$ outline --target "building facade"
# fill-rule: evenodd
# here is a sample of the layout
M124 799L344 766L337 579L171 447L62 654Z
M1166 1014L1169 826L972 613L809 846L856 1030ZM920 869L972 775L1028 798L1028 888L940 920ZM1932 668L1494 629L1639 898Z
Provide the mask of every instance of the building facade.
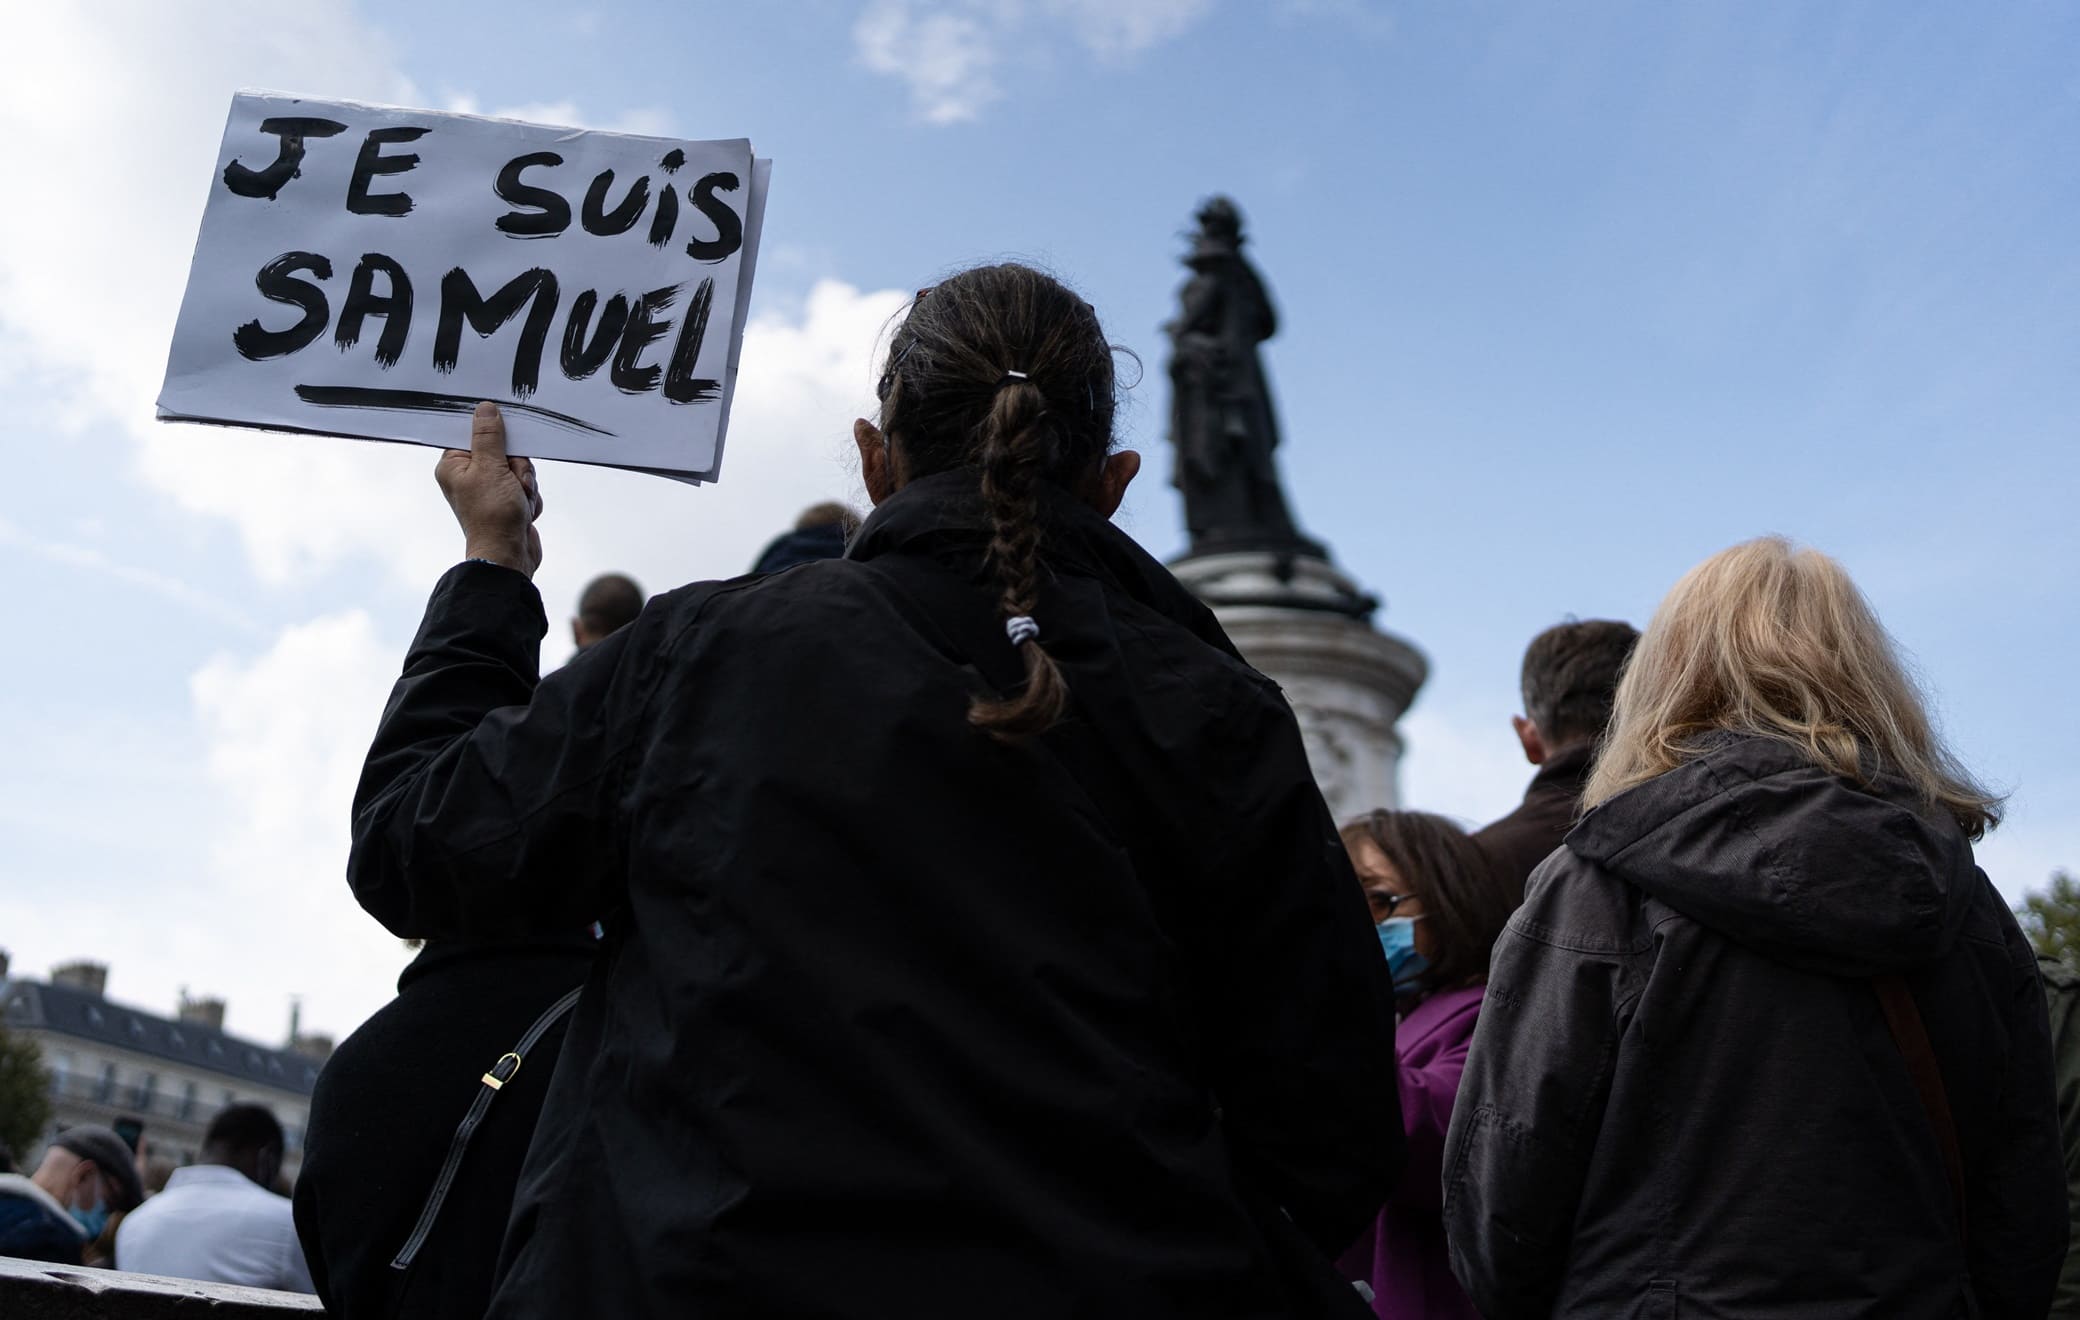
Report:
M0 1019L9 1031L37 1042L50 1073L54 1118L45 1140L72 1124L93 1123L114 1126L124 1118L142 1123L150 1154L184 1166L197 1159L208 1124L220 1110L234 1103L261 1103L273 1112L285 1130L284 1176L292 1182L300 1165L311 1094L328 1041L308 1040L298 1049L275 1048L241 1039L222 1031L223 1001L185 999L172 1019L105 998L106 966L79 962L53 970L50 981L7 978L0 970ZM16 1156L32 1162L39 1152L23 1151Z

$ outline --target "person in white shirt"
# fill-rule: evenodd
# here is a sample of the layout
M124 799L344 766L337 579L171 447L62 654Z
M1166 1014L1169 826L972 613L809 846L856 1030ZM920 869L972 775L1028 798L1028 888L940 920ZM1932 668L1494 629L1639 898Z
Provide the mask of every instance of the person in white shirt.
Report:
M283 1129L270 1111L260 1105L243 1104L227 1107L210 1123L199 1163L174 1171L164 1190L127 1215L116 1232L116 1266L125 1271L312 1293L313 1283L294 1229L291 1201L269 1190L279 1171L284 1147Z

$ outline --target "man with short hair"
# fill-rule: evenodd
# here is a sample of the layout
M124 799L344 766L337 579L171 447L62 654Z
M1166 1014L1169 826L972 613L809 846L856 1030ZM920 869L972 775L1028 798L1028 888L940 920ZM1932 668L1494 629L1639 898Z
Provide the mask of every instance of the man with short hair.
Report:
M1628 622L1607 620L1569 621L1541 632L1528 646L1521 669L1521 692L1526 712L1511 719L1527 761L1539 768L1517 809L1472 835L1500 873L1520 890L1531 873L1563 840L1577 816L1581 794L1591 772L1597 745L1610 719L1617 682L1639 634Z
M164 1190L123 1220L116 1235L116 1264L123 1270L239 1285L310 1292L313 1286L294 1230L290 1200L269 1190L281 1168L285 1134L272 1113L263 1106L237 1103L222 1110L207 1129L199 1163L173 1172Z
M581 593L577 613L571 620L573 643L580 652L604 640L615 631L631 622L640 614L646 599L640 587L632 578L620 573L608 573L595 578Z
M78 1266L82 1263L82 1249L100 1235L110 1215L131 1209L143 1198L132 1153L115 1132L99 1125L82 1125L67 1129L51 1141L35 1173L27 1177L14 1173L0 1175L0 1255Z
M762 550L751 571L758 574L779 572L803 563L842 557L849 539L862 523L854 509L832 500L813 505L800 514L792 529L779 535Z

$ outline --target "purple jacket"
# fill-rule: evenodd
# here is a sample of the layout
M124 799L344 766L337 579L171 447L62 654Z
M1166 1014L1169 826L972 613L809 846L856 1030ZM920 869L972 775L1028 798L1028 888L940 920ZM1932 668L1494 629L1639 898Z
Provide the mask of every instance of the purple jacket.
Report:
M1479 1314L1451 1273L1441 1216L1443 1151L1461 1076L1484 993L1482 986L1437 993L1417 1005L1400 1024L1397 1033L1401 1108L1407 1137L1407 1162L1395 1190L1368 1232L1338 1262L1346 1278L1363 1279L1375 1290L1374 1311L1384 1320L1480 1320Z

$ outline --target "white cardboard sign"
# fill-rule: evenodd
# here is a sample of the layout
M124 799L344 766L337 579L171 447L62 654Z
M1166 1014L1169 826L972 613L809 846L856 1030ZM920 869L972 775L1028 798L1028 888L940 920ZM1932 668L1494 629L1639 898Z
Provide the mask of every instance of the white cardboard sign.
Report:
M717 478L756 258L770 162L755 159L748 140L678 141L246 91L233 99L159 398L159 417L459 448L478 399L502 405L511 453L636 468L697 483Z

